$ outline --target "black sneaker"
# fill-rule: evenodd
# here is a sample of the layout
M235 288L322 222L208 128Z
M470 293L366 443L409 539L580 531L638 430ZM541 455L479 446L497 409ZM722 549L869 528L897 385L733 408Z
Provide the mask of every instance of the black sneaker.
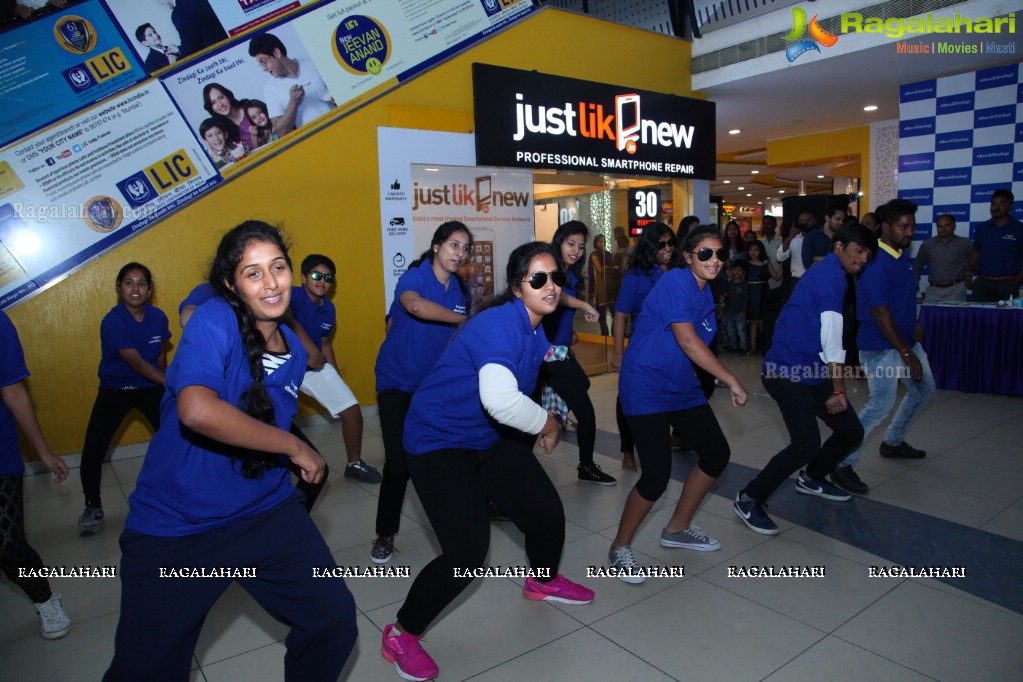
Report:
M605 486L612 486L616 484L616 479L602 471L596 463L591 462L587 464L582 464L577 467L579 481L590 482Z
M397 551L394 545L394 535L389 536L378 536L373 543L371 554L371 560L377 564L385 564L389 562L394 551Z
M813 479L800 470L795 487L796 492L804 494L816 496L835 501L847 501L851 499L850 494L827 481Z
M382 480L382 476L376 468L370 466L360 459L348 464L345 468L344 473L344 477L349 478L354 478L365 483L374 484L378 483Z
M487 501L489 517L493 521L509 521L510 517L499 507L493 501L488 499Z
M849 492L861 495L866 495L870 488L863 482L851 467L837 467L830 475L831 482L843 489Z
M891 445L883 441L879 448L879 453L882 457L889 458L897 458L920 459L926 457L926 452L912 447L904 441L896 445Z

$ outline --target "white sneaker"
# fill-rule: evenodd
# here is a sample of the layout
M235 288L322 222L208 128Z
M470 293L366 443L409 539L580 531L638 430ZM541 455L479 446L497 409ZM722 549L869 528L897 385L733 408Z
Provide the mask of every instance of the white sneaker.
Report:
M61 593L53 593L48 601L34 604L41 620L41 635L47 639L55 639L63 637L71 630L71 619L61 606Z

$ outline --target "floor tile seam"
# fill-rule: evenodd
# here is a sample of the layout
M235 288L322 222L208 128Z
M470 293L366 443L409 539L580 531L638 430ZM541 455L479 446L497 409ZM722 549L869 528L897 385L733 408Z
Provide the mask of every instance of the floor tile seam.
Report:
M625 611L633 608L645 602L659 597L669 590L674 589L684 584L689 579L689 575L675 584L656 591L636 601L623 606L615 611L588 623L585 623L586 627L592 628L594 626L607 620L607 619L620 614ZM643 589L638 586L629 586L633 589ZM699 576L692 576L696 580Z
M92 616L85 619L75 619L73 614L68 614L71 618L72 630L79 625L120 613L119 602L118 608L113 611ZM0 641L0 648L7 645L31 639L37 637L41 637L38 631L34 631L33 634L27 635L23 637L17 637L4 641Z
M886 482L887 483L895 480L899 480L916 485L925 486L943 492L953 492L971 498L984 501L1010 505L1011 506L1015 502L1007 502L964 492L957 489L944 487L930 483L924 483L916 480L901 478L906 474L916 469L912 469L902 473ZM893 506L901 506L890 502L884 502L877 500L878 501ZM913 510L906 506L901 508ZM936 515L928 513L928 517Z
M928 679L940 682L941 678L936 678L915 668L909 666L902 662L893 659L881 653L869 649L855 642L836 634L829 635L844 643L874 655L888 662L910 671Z
M911 583L928 589L936 591L946 596L952 597L972 605L982 606L986 608L1003 614L1012 616L1019 620L1023 623L1023 614L1014 611L1010 608L998 605L978 597L981 601L973 599L968 599L957 594L943 590L933 585L919 581L910 578L900 579L900 583L905 582Z
M898 476L918 470L922 466L934 461L938 461L940 458L945 457L954 449L960 446L955 446L932 456L930 453L921 461L920 465L901 472ZM998 472L1003 472L1008 474L1023 475L1023 471L1002 466L998 464L986 464L982 466L986 470L995 470ZM1006 444L997 443L993 441L987 441L994 445L1004 445ZM947 461L953 461L951 458Z
M786 537L787 533L796 528L800 528L823 535L824 534L805 527L797 525L790 529L779 534L778 537L785 537L789 540L813 550L817 551L864 566L870 566L874 564L864 563L860 560L841 555L834 551L818 547L793 537ZM834 538L831 539L857 551L869 553L850 544ZM882 557L878 557L882 561L886 560Z
M462 682L466 682L477 678L505 665L530 654L546 646L578 632L583 629L587 629L585 624L581 624L581 627L573 630L541 644L494 665L471 675L470 677L462 678Z
M804 655L829 637L832 633L822 633L821 637L780 665L765 676L760 678L760 682L764 682L800 657Z
M586 628L601 638L604 639L614 646L620 648L628 654L636 658L656 670L660 672L670 679L677 682L681 682L680 678L659 667L654 663L643 658L643 657L619 644L602 633L590 627Z
M211 666L235 659L275 645L275 644L284 643L285 638L281 638L255 647L251 649L233 654L220 659L199 663L199 668L200 672L204 666ZM194 656L198 664L198 658ZM205 675L203 672L203 676L205 680Z

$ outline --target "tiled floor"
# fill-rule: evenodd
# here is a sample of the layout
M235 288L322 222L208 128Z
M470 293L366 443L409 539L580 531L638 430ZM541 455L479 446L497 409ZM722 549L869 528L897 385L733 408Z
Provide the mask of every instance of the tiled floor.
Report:
M657 540L694 458L686 452L676 455L676 478L641 529L634 544L641 564L685 565L685 578L652 579L637 587L613 579L583 578L587 566L603 564L634 474L620 471L614 412L616 375L594 377L591 392L600 425L597 462L621 481L613 489L577 483L575 476L576 451L570 434L551 456L538 455L562 496L568 521L562 571L597 591L589 606L556 606L523 600L517 579L478 579L430 629L426 646L441 666L441 681L599 680L772 680L990 680L1023 680L1023 399L940 392L910 431L910 441L930 454L920 461L883 460L876 454L881 432L870 435L858 470L872 489L868 497L840 504L797 495L786 485L770 502L781 533L772 539L747 530L732 513L730 502L737 489L787 441L777 409L757 381L758 363L753 358L725 357L752 394L747 408L731 408L721 390L711 402L732 447L732 463L697 515L697 524L722 541L721 552L701 553L662 548ZM39 637L37 617L23 594L5 580L0 591L0 680L98 680L110 659L119 603L118 579L54 579L75 624L69 636L52 642ZM26 478L26 513L30 540L48 565L117 565L117 542L145 446L118 449L103 475L107 525L100 536L79 538L74 524L82 506L77 471L60 487L40 475ZM282 678L285 627L271 619L240 589L232 588L209 614L196 653L192 680L274 680ZM312 514L340 565L367 565L378 489L333 475ZM393 668L379 656L379 636L405 597L410 579L349 579L359 611L360 638L342 679L357 681L398 680ZM413 575L439 551L427 519L413 493L407 501L394 564L410 566ZM869 566L893 564L967 566L966 579L868 578ZM493 524L490 565L524 565L523 540L512 524ZM785 566L825 565L825 578L728 578L728 566ZM313 418L304 428L338 472L342 463L339 427ZM383 458L379 425L368 409L365 458L379 467ZM865 403L865 382L849 385L857 408Z

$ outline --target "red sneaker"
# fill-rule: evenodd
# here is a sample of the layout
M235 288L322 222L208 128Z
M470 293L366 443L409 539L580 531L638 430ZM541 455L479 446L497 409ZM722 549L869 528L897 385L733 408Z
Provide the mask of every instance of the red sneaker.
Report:
M402 678L416 682L421 682L432 679L439 674L439 668L433 660L423 649L419 643L419 637L406 633L402 633L392 636L394 625L390 624L385 627L383 632L381 654L387 660L394 663L398 673Z
M594 597L593 591L581 585L571 582L559 573L553 580L547 583L539 583L531 576L527 578L523 588L523 594L527 599L547 601L578 605L591 603Z

